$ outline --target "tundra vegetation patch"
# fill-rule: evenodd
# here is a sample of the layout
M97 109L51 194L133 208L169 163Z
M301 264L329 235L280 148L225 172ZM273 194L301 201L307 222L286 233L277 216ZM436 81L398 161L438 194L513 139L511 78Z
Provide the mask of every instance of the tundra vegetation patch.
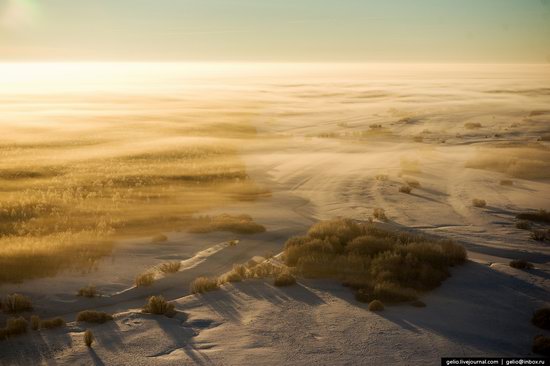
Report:
M466 252L463 247L448 240L441 240L430 237L380 228L371 223L361 223L348 219L336 219L317 223L310 228L306 235L291 238L285 243L284 258L286 263L293 271L306 277L329 278L337 278L356 292L356 298L363 302L378 300L391 303L415 300L423 292L436 288L450 275L449 268L464 263L466 259Z

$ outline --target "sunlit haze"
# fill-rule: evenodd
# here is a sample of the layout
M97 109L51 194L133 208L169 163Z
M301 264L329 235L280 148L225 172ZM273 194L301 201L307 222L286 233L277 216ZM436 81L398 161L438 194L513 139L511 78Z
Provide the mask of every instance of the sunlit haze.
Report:
M268 1L246 0L93 0L0 0L0 60L188 61L349 62L546 62L550 60L550 4L545 0L397 0L387 1L365 0L290 0Z

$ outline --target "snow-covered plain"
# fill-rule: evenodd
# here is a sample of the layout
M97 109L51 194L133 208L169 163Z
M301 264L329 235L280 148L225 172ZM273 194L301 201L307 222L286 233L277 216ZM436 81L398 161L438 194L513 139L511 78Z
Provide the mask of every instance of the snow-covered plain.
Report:
M539 149L548 153L548 142L538 140L550 132L550 66L445 66L344 66L288 72L278 78L220 79L219 85L208 79L210 97L239 99L255 112L252 122L259 132L256 140L242 145L241 153L251 177L271 190L271 197L222 208L218 212L245 213L267 227L267 232L256 235L167 233L168 241L154 244L147 238L124 241L90 273L64 273L59 276L0 286L0 296L17 291L32 297L36 312L44 317L62 315L69 323L66 329L42 331L0 342L0 365L195 365L326 365L437 364L442 356L528 356L533 336L543 332L530 324L532 311L550 302L550 245L530 239L529 232L515 228L517 212L550 208L550 180L510 176L501 172L465 167L476 155L495 148L502 159L508 159L509 147ZM280 252L287 237L303 233L317 220L339 217L368 220L374 208L384 208L393 228L425 232L456 240L467 248L470 262L453 270L452 275L441 287L421 298L428 307L391 306L381 313L373 313L354 299L350 290L333 281L299 279L299 285L276 289L269 280L253 280L223 286L221 290L198 296L188 294L191 281L201 275L216 276L256 256ZM114 322L89 327L98 339L91 350L84 345L82 332L88 328L74 321L77 311L92 308L116 314ZM148 288L135 288L132 284L136 275L166 260L186 261L181 272L161 278ZM140 313L140 309L148 296L160 294L176 302L179 313L172 319ZM92 300L75 297L75 291L92 282L106 295ZM534 270L522 271L507 266L511 259L525 259L535 264ZM421 184L408 195L397 191L406 179L415 179ZM474 197L488 201L485 208L472 207ZM481 123L479 128L467 129L465 123ZM237 246L227 245L232 239L240 239ZM205 94L202 87L188 93ZM506 179L513 180L513 185L500 185ZM375 179L383 173L388 180Z

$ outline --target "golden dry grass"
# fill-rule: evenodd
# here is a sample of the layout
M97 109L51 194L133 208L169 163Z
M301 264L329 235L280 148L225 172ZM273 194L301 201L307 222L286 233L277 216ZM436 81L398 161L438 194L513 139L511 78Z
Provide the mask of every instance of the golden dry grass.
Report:
M63 318L59 317L55 317L55 318L41 320L40 323L40 329L52 329L62 327L66 325L66 324Z
M472 204L474 207L483 208L487 206L487 205L486 201L482 199L475 198L472 200Z
M382 302L378 300L374 300L369 303L368 308L369 311L375 312L384 310L384 306Z
M172 262L166 262L159 265L159 270L163 273L168 274L175 273L179 271L181 267L181 262L179 261L174 261Z
M27 332L28 324L27 320L22 317L16 318L11 318L7 320L7 324L4 328L0 328L0 341L9 338L23 334Z
M3 139L0 143L0 183L3 189L0 193L0 283L54 275L63 269L92 270L100 258L111 253L113 241L119 238L154 234L184 227L192 222L192 215L204 209L221 206L236 200L252 200L270 193L250 180L238 155L238 146L256 135L248 123L250 116L245 113L212 114L206 108L185 118L159 115L157 110L144 115L125 109L115 116L91 115L63 116L50 123L32 127L8 122L0 124Z
M143 308L143 312L153 314L160 315L164 315L168 317L172 317L176 315L175 306L174 304L166 301L163 296L151 296L147 301L147 302Z
M26 296L16 293L12 294L8 295L3 300L1 304L2 306L2 310L7 313L16 313L33 310L31 299Z
M98 296L99 294L96 287L94 285L90 285L79 289L78 293L77 291L77 296L79 296L91 298Z
M85 345L88 347L91 347L95 339L94 335L93 334L90 330L86 330L83 337Z
M294 276L291 274L287 272L283 272L275 276L274 281L274 286L280 287L284 287L289 286L296 284L296 280Z
M153 284L155 280L155 276L154 273L150 272L146 272L141 274L136 277L135 282L136 287L144 287L149 286Z
M113 320L113 316L107 313L98 311L90 310L86 310L78 313L77 316L76 320L77 322L81 322L96 323L101 324L111 320Z
M196 294L217 290L219 287L218 278L198 277L191 283L190 288L191 293Z

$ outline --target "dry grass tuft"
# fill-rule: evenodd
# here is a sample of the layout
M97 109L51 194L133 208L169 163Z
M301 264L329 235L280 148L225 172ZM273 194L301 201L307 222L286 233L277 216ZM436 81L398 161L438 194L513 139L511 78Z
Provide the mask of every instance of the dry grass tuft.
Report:
M166 301L163 296L151 296L147 301L147 302L143 308L143 312L148 313L159 315L164 315L168 317L173 317L176 313L174 304Z
M16 318L10 318L7 322L6 327L0 329L0 340L4 340L8 338L23 334L27 332L28 324L27 320L22 317Z
M509 262L509 266L513 268L525 270L528 269L532 269L534 268L533 264L525 260L514 260Z
M222 284L225 283L229 282L230 283L241 282L245 277L242 276L238 273L234 271L230 271L229 273L220 277L218 282Z
M78 313L76 320L77 322L81 322L96 323L100 324L113 320L113 316L107 313L98 311L90 310L85 310L87 311L82 311Z
M179 271L181 267L181 261L172 261L174 262L169 262L163 263L159 266L159 270L164 273L166 274L175 273Z
M57 318L45 319L40 321L40 328L43 329L52 329L62 327L66 325L64 319L60 317L55 317Z
M276 266L269 262L263 262L248 269L248 278L262 278L273 277L279 275L283 270L283 268Z
M155 279L154 273L148 272L141 274L136 277L135 282L136 287L144 287L152 285L154 283Z
M369 311L375 312L384 310L384 304L379 300L374 300L369 303L368 308Z
M35 315L32 315L30 318L30 326L32 330L37 330L40 328L40 324L41 320L39 316Z
M85 345L88 347L91 347L95 339L95 338L91 330L86 330L83 337Z
M480 199L474 198L472 201L472 205L475 207L481 208L485 208L487 205L486 201L482 199Z
M298 273L308 277L337 278L356 291L357 300L368 302L378 299L388 302L400 302L415 300L419 292L432 289L440 285L449 275L449 267L464 263L467 254L464 248L450 241L380 228L373 224L365 224L346 219L336 219L320 222L312 226L306 236L293 237L286 242L284 250L284 257L286 264Z
M190 288L191 293L196 294L203 293L216 290L219 288L218 280L215 278L202 277L198 277L191 283Z
M32 310L32 303L30 299L26 296L19 294L15 293L7 296L2 303L2 308L4 312L12 314Z
M388 219L383 208L374 208L373 213L374 218L375 218L381 221L388 221Z
M296 280L294 276L288 272L284 272L277 275L274 280L274 286L280 287L289 286L296 284Z
M92 298L98 296L99 294L95 286L93 285L89 285L78 290L77 296Z

